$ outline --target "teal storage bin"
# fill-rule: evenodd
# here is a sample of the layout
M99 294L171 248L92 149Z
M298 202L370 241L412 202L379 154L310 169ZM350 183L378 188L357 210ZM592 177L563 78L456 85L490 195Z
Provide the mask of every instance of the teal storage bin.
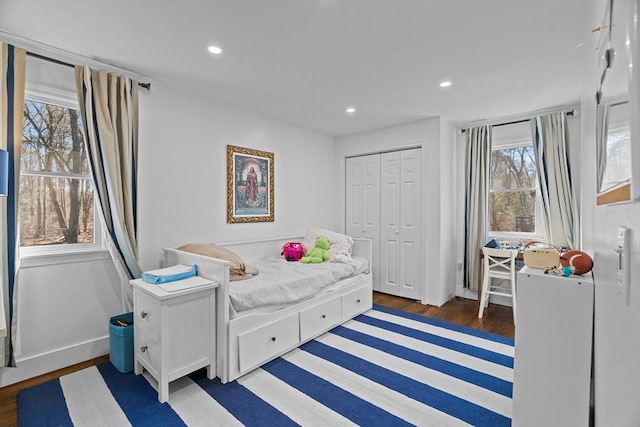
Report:
M121 373L127 373L133 371L134 355L133 349L134 343L133 311L116 316L111 317L109 325L110 351L110 361ZM126 327L117 323L119 321L127 325Z

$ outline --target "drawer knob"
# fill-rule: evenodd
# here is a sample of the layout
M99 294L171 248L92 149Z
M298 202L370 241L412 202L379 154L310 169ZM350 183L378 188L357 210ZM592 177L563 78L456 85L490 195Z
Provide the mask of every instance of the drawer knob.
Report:
M276 337L271 337L272 342L275 342L276 341Z
M143 310L140 314L141 318L143 318L143 319L147 317L147 313L144 311Z
M323 319L327 318L326 317L326 314L322 314L321 317Z
M143 353L147 351L147 346L142 346L141 348L141 352Z
M362 301L359 299L358 298L356 302L359 303Z

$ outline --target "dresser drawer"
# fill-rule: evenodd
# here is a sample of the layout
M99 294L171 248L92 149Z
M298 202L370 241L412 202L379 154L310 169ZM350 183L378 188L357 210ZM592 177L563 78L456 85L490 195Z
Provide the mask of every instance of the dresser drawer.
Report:
M134 324L144 328L156 338L160 339L161 323L161 308L159 302L151 299L141 292L137 292L136 299L136 305L134 315L135 317Z
M256 366L286 350L290 349L299 343L299 328L298 313L296 313L238 336L239 356L239 370L243 372Z
M372 306L372 292L370 287L365 287L367 288L358 289L342 296L342 319L343 321L351 318L371 308Z
M160 342L145 330L134 325L135 329L135 334L137 334L137 346L135 350L136 357L138 357L149 365L153 375L157 376L160 370L161 350Z
M323 332L340 323L341 319L341 302L339 298L335 298L304 310L300 312L300 340L304 341L317 335L321 332Z

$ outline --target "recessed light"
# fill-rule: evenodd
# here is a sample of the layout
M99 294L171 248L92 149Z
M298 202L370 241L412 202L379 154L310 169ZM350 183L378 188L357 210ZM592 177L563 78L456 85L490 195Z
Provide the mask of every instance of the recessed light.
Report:
M354 114L356 111L355 107L347 107L345 110L346 113L349 114Z
M452 82L450 81L443 81L438 85L442 88L445 88L451 86L452 84Z
M213 45L208 47L208 51L213 54L215 55L219 55L223 53L223 49L217 46L216 46Z

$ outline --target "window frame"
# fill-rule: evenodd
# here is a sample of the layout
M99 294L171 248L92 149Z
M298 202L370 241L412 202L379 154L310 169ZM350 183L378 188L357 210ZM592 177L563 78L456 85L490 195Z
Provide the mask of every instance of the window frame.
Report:
M541 197L537 176L535 182L535 229L533 232L499 231L490 230L490 224L488 220L489 216L490 204L492 189L492 177L490 175L487 196L487 230L488 238L497 238L500 240L542 240L544 233ZM492 155L494 150L502 150L529 146L533 147L533 141L529 138L520 137L511 139L498 141L492 141Z
M94 187L94 243L82 243L36 246L20 246L20 257L22 266L32 266L72 262L84 260L103 259L109 258L108 251L105 245L105 239L101 216L98 211L99 207L99 201ZM62 90L44 86L35 85L27 83L25 89L25 100L35 101L72 109L79 110L76 94L71 91ZM74 174L61 174L54 172L31 172L27 175L54 177L68 177ZM84 175L78 178L87 177Z

